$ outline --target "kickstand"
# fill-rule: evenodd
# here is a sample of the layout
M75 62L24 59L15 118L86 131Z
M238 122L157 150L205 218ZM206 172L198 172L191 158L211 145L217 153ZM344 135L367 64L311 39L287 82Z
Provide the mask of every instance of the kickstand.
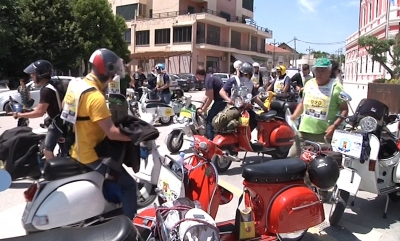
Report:
M387 217L387 213L389 202L389 196L387 193L386 197L386 201L385 208L383 216L383 219L386 219Z

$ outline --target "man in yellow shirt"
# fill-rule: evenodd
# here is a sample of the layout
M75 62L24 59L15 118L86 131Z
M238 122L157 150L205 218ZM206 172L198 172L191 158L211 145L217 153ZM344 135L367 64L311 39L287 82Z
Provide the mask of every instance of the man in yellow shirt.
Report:
M107 106L103 91L116 75L124 76L122 72L124 70L121 59L113 52L107 49L99 49L94 52L89 61L92 66L92 71L83 79L75 80L70 82L64 101L63 110L61 115L64 120L74 124L75 136L75 142L71 149L71 157L93 169L105 175L105 180L103 185L103 189L110 184L115 189L119 189L122 191L117 194L121 201L124 214L132 220L137 211L136 181L122 168L121 172L115 171L103 164L96 153L95 148L106 136L111 140L124 141L132 141L129 137L121 133L112 121L110 112ZM105 193L106 200L114 203Z

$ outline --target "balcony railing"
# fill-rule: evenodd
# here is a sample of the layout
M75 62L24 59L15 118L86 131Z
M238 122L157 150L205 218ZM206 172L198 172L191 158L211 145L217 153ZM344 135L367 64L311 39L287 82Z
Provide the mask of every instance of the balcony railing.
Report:
M196 44L208 44L216 46L224 47L229 48L234 48L239 50L255 52L259 53L266 54L266 53L265 49L261 49L256 51L252 51L250 47L251 46L244 45L240 45L240 48L239 48L232 46L231 42L224 42L222 41L217 43L215 40L211 39L201 38L197 38L196 40ZM267 54L273 54L268 52Z
M207 9L202 9L198 10L193 11L195 12L183 11L166 12L162 13L154 13L151 15L141 15L136 17L136 20L145 20L149 19L166 18L175 17L183 15L192 14L202 14L204 13L220 17L225 19L229 22L246 24L255 28L259 31L261 31L266 32L271 34L274 32L273 31L255 24L254 20L250 19L246 19L241 17L236 16L232 16L228 18L219 12Z

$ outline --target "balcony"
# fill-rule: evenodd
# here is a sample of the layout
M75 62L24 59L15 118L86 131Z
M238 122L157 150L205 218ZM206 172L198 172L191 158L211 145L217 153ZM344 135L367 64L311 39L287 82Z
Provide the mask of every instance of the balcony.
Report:
M227 17L219 12L207 9L203 9L189 13L188 11L179 11L160 13L153 14L150 16L142 15L136 17L136 21L140 21L144 20L153 19L169 18L193 14L197 15L197 20L207 20L207 17L211 17L210 21L213 21L212 17L217 17L218 22L222 24L227 24L232 27L249 27L253 30L259 31L264 37L271 38L273 33L272 31L267 28L256 25L251 19L246 19L237 16L233 16ZM204 18L200 16L205 14Z
M239 50L246 51L254 52L262 54L268 54L270 53L266 53L265 48L261 48L260 50L256 51L252 51L250 46L244 45L243 44L239 46L232 46L231 42L218 42L218 43L211 39L199 38L196 39L196 44L204 44L216 46L226 48L230 48Z

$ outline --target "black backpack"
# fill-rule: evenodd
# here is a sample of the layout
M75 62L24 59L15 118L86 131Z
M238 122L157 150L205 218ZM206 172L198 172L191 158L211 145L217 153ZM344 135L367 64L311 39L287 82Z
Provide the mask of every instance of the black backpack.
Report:
M62 102L65 96L67 91L68 85L70 81L69 79L66 79L52 78L49 82L57 91L59 95L60 101Z

